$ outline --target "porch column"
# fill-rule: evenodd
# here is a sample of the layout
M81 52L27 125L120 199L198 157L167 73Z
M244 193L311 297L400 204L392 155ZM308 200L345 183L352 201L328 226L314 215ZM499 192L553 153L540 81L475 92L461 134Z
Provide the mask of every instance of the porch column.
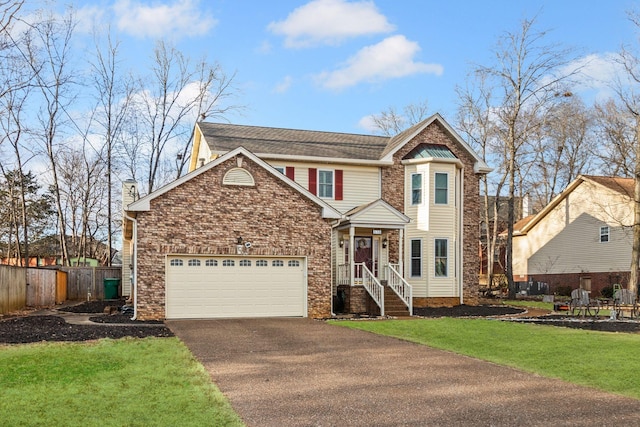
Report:
M399 273L403 276L401 277L406 277L406 275L404 271L404 264L403 247L404 229L400 228L399 231L399 250L398 248L399 258L398 260L399 264Z
M355 230L353 226L350 226L349 231L349 258L350 280L350 286L353 286L355 282L355 262L354 258L355 254L354 244L355 240Z

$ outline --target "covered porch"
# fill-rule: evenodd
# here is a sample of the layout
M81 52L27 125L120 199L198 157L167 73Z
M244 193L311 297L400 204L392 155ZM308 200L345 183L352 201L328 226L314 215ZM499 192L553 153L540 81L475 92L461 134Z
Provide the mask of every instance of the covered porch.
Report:
M334 229L335 249L334 254L335 268L333 292L334 298L334 313L375 314L383 316L388 315L410 315L412 311L412 289L403 277L404 265L403 243L405 225L411 220L381 199L372 203L358 207L346 213L345 217Z

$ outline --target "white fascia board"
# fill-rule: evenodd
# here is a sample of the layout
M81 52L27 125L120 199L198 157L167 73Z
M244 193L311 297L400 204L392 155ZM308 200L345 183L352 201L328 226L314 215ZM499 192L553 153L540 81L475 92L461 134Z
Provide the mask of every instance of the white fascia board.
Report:
M438 157L427 157L429 158L411 159L401 160L401 164L405 165L412 164L437 163L446 164L455 164L461 168L465 168L463 164L459 159L444 158Z
M287 155L268 153L253 153L258 157L264 160L285 160L298 162L315 163L347 164L354 165L377 166L388 166L393 164L393 161L379 160L356 159L348 158L320 157L312 156ZM223 156L224 152L217 152L219 154Z

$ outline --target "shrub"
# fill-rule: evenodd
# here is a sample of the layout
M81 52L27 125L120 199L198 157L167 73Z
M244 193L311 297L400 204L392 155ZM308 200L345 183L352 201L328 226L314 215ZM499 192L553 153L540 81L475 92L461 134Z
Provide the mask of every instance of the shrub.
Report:
M563 296L569 296L571 295L572 287L568 285L561 285L556 287L556 295Z
M600 292L602 297L610 299L611 298L613 298L613 286L609 286L602 288Z

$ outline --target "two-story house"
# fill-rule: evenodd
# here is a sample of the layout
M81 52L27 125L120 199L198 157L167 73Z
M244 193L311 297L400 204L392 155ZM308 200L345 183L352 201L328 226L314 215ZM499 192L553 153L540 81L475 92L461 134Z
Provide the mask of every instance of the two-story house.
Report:
M513 247L513 263L514 281L536 281L548 283L551 292L555 292L559 286L587 289L596 298L602 289L617 284L627 287L631 263L634 179L612 177L581 175L572 182L541 211L520 221L514 226Z
M196 124L189 173L151 194L138 199L135 181L124 182L123 289L134 298L136 315L139 319L289 316L324 318L338 313L410 314L412 306L453 305L474 300L478 285L478 179L491 170L442 118L437 114L393 137L349 134L200 122ZM391 310L392 300L402 307Z

